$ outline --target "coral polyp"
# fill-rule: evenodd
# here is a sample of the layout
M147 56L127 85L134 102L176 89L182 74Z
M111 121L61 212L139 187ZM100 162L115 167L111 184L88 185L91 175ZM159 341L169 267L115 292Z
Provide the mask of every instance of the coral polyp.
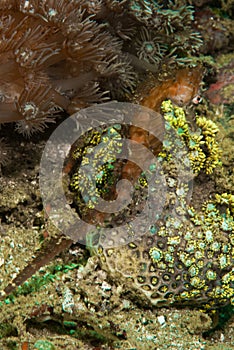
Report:
M159 67L169 60L171 64L181 65L185 55L194 53L199 46L200 34L192 30L193 15L193 8L184 6L179 7L172 3L158 5L154 2L100 1L87 2L82 0L74 1L28 1L14 0L7 2L2 0L0 16L0 76L2 83L0 93L2 97L0 105L1 114L0 123L17 122L17 130L28 135L34 132L43 130L47 124L54 121L57 114L71 113L94 103L102 102L108 97L123 100L132 98L138 81L144 77L144 72L149 69L155 72ZM185 27L180 24L181 18L186 23ZM36 102L31 95L37 94ZM45 94L37 90L45 89ZM101 99L104 93L105 99ZM190 32L185 33L185 29Z
M144 26L140 31L139 37L140 38L136 40L136 44L137 54L140 60L144 60L150 63L154 64L160 62L163 56L164 51L166 51L166 47L161 43L159 37L155 36L154 35L153 33L148 31Z
M7 6L4 2L5 11L1 14L0 39L1 37L0 53L1 61L0 74L2 82L1 91L2 100L0 105L1 113L0 122L18 122L17 128L20 132L28 134L43 130L47 123L53 121L55 115L62 111L68 111L70 103L77 108L99 100L102 92L96 78L110 77L114 72L118 77L118 65L125 65L120 57L121 51L121 42L105 30L102 24L98 24L83 1L72 1L68 3L64 1L54 2L44 2L40 3L32 1L11 1ZM83 88L87 91L83 99L79 91ZM96 101L93 90L95 84ZM106 68L113 64L111 70ZM97 3L97 12L100 7Z

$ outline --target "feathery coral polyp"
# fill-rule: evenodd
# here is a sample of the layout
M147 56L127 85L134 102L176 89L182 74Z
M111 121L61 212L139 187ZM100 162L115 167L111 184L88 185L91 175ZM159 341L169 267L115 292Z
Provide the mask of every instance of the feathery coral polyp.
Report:
M1 2L3 10L0 14L0 78L2 82L0 90L1 98L0 108L1 114L0 123L16 121L18 130L28 135L34 131L43 130L47 122L54 121L54 115L63 110L67 110L72 100L73 109L88 105L89 100L93 102L102 101L100 88L97 79L105 76L107 67L111 64L114 66L120 54L121 45L119 41L106 31L103 24L93 20L93 15L90 15L84 1L21 1ZM83 97L81 91L84 87ZM112 75L108 71L108 76Z
M48 122L53 121L58 110L63 110L70 113L88 105L106 100L108 91L109 97L123 101L131 97L139 81L144 80L146 69L160 74L162 67L169 62L168 69L173 65L177 69L187 54L191 55L198 50L201 43L200 34L192 30L193 14L193 8L189 6L178 6L171 2L151 2L119 1L111 0L105 1L97 0L90 2L82 0L41 0L0 0L0 77L1 83L0 94L1 98L0 107L1 114L0 122L20 122L17 127L20 131L29 135L33 132L44 128ZM36 93L36 85L40 91L36 99L30 100ZM45 86L45 93L41 92ZM185 25L180 25L183 20ZM51 100L50 106L47 100Z

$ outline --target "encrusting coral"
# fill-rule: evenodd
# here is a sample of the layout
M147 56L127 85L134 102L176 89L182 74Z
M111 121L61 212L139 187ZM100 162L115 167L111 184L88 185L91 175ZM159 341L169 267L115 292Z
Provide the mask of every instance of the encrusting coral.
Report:
M174 304L181 305L202 306L206 309L212 309L233 301L233 269L234 237L233 196L229 194L216 195L215 199L205 202L200 211L194 209L188 202L189 188L188 181L202 171L210 175L220 163L220 151L214 137L218 131L216 124L204 117L197 117L195 123L195 131L191 131L182 108L175 106L169 101L165 101L162 105L162 109L166 122L165 126L166 134L163 142L163 146L157 157L162 167L168 185L166 204L161 214L155 212L155 223L148 228L139 239L139 232L134 230L129 221L129 231L127 235L132 237L132 241L124 247L112 248L103 248L102 243L102 237L106 235L101 228L88 236L87 245L91 247L91 251L99 255L104 269L108 271L114 279L118 279L125 286L126 290L138 295L139 300L158 306ZM182 159L179 166L179 170L183 175L179 179L176 171L178 158ZM151 163L148 172L152 174L156 171L157 165ZM160 196L157 182L154 187L150 189ZM143 180L138 183L138 187L147 187L147 182ZM129 212L137 211L137 202L130 207ZM172 129L180 139L175 141L174 134L169 134ZM115 242L116 237L110 236L109 240Z
M81 198L83 198L86 206L89 208L94 208L95 204L97 203L100 191L105 194L105 188L108 193L110 191L111 183L113 186L113 179L111 179L111 172L114 168L114 163L116 160L116 152L120 153L122 148L121 137L118 128L122 128L119 124L112 127L101 129L94 132L85 140L87 145L83 150L79 147L73 153L73 159L82 159L80 166L82 168L72 176L72 180L70 185L74 192L78 193L81 188L86 192L79 196L74 200L80 204ZM101 142L101 146L97 152L94 148L90 148L91 145L97 145ZM88 170L90 166L90 161L94 171L90 178L90 173Z
M181 136L186 145L188 152L190 163L194 173L199 173L201 169L204 169L207 174L211 174L214 168L220 164L220 160L221 150L219 149L217 141L215 139L218 129L217 125L212 121L204 117L196 116L196 131L194 132L191 131L188 125L185 114L182 108L174 106L174 108L170 101L164 101L162 104L162 110L164 113L164 118L173 128L177 130L177 134Z

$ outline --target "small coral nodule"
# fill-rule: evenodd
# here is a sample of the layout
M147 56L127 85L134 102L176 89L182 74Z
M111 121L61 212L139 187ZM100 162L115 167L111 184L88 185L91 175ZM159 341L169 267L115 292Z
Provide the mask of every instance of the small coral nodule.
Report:
M203 169L206 174L211 174L215 168L221 164L221 151L216 140L216 135L218 132L218 128L216 124L212 121L204 117L197 116L195 122L196 130L195 132L190 129L187 122L185 114L182 108L177 106L173 106L172 101L164 101L162 104L162 111L163 111L165 120L174 128L184 141L188 149L188 153L190 162L192 168L195 173L199 173Z
M91 132L86 141L86 146L82 149L78 147L73 153L73 158L78 160L78 170L73 173L70 186L75 195L75 200L78 205L81 203L81 197L88 209L93 209L100 198L100 194L104 194L108 187L111 187L112 180L111 179L111 173L114 168L114 162L116 161L116 157L121 151L122 147L121 136L117 128L122 126L118 125L114 125L113 127L108 127L96 130ZM82 159L80 165L78 159Z

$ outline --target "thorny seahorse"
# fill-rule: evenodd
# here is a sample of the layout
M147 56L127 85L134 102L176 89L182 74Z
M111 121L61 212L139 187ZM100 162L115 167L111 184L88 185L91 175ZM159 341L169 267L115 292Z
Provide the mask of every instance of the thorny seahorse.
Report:
M162 82L158 82L154 75L141 85L131 101L159 112L162 101L166 99L170 99L175 103L179 105L184 106L190 103L198 93L203 74L203 69L199 66L195 68L186 68L175 71L175 74L170 74L170 78L166 79ZM47 265L53 259L62 252L68 249L74 242L70 239L61 234L61 236L45 241L37 255L15 278L1 293L0 299L4 299L8 295L12 293L16 288L21 285L43 266ZM156 155L161 151L162 147L161 141L153 136L142 128L131 125L128 131L128 138L137 142L145 146L149 149ZM163 119L157 118L153 121L148 119L148 115L136 115L133 124L139 122L147 129L150 127L151 131L157 129L157 134L160 135L159 128L163 135L164 130ZM141 173L141 169L131 161L127 161L122 168L122 173L121 177L129 180L134 184ZM63 172L70 172L72 165L72 161L67 163ZM104 221L104 215L98 215L98 221Z

